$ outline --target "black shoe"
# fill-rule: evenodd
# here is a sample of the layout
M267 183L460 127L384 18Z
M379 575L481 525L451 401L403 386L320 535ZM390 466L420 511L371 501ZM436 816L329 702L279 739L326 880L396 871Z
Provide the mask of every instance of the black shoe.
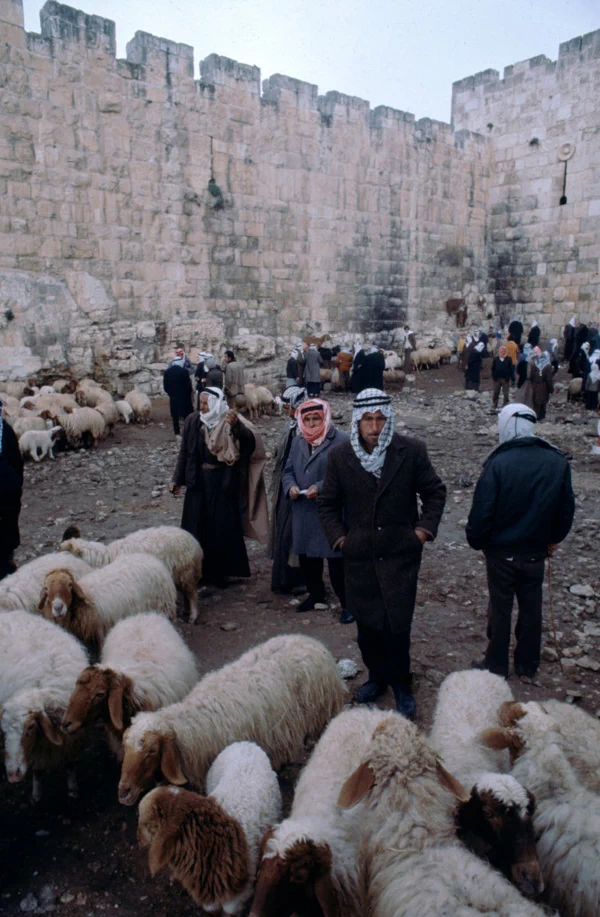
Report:
M527 666L515 664L515 674L519 677L534 678L537 672L537 667L531 666Z
M354 617L347 609L343 608L339 620L339 624L347 624L352 623L356 620Z
M415 698L410 692L398 685L392 685L398 712L406 718L411 720L415 717L417 707Z
M373 680L369 680L358 689L354 696L354 702L358 704L364 704L373 703L387 691L387 684Z
M293 596L298 596L306 594L308 590L305 585L296 585L289 590Z
M297 613L301 613L310 611L314 610L315 604L315 600L309 595L304 601L297 606L295 610Z

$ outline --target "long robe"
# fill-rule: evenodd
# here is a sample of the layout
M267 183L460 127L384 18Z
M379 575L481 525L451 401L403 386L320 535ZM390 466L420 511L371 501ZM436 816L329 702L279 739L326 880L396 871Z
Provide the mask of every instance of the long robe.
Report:
M363 388L375 388L383 391L383 375L385 368L385 359L381 351L367 354L365 360L363 378Z
M356 354L353 361L353 367L351 381L351 389L353 394L358 394L366 387L364 383L364 370L366 355L365 351L361 348Z
M19 448L17 438L11 426L3 419L2 444L2 450L0 454L0 466L4 466L3 471L3 479L0 483L0 579L13 571L12 558L12 553L20 545L20 537L18 521L20 512L23 481L23 461Z
M284 496L281 484L282 476L297 429L288 426L278 442L275 453L272 483L273 495L269 536L268 554L273 560L271 580L271 591L276 592L289 592L292 587L300 584L301 576L298 565L291 563L292 557L292 502Z

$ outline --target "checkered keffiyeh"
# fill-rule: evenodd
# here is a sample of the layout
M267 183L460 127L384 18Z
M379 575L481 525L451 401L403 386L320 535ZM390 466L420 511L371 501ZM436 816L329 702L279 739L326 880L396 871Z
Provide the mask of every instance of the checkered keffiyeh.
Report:
M385 460L386 454L394 432L395 418L390 397L380 390L373 388L368 388L359 393L353 403L351 442L352 447L363 468L376 477L380 479ZM361 443L359 431L359 421L366 412L375 413L380 411L387 419L375 448L372 453L368 453Z

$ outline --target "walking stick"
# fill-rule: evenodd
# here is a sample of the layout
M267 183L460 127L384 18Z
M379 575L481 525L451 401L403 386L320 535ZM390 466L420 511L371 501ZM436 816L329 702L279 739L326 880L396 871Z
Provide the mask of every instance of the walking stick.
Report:
M550 605L550 609L551 625L554 645L562 675L564 673L561 654L558 642L556 628L553 599L553 591L552 568L550 557L549 555L547 559L548 579L548 590Z

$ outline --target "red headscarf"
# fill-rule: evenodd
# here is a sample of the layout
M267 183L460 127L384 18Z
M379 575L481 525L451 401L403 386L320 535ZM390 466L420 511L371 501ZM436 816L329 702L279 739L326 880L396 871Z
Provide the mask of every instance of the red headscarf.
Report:
M310 399L302 404L297 412L297 421L299 430L304 439L311 445L315 447L322 444L331 426L331 408L328 402L320 399ZM304 415L316 411L322 412L322 422L318 426L308 429L304 423Z

